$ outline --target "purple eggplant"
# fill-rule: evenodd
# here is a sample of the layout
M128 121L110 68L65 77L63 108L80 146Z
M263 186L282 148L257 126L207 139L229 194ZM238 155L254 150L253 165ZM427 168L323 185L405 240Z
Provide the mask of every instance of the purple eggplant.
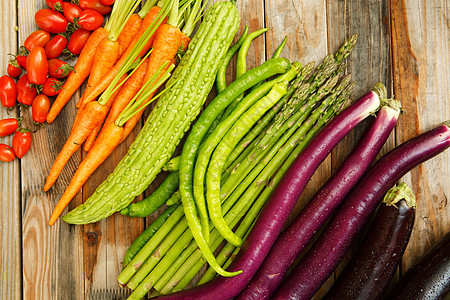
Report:
M234 277L223 277L219 276L207 283L194 288L169 295L162 296L161 299L227 299L237 296L245 287L259 268L282 229L296 202L311 177L320 164L344 136L363 120L378 109L381 101L375 92L371 91L362 97L338 115L312 140L308 146L290 167L268 201L243 245L238 255L228 269L230 271L242 270L244 272Z
M400 111L400 103L396 100L390 100L388 105L381 108L354 149L337 171L315 195L290 226L279 236L262 265L238 299L266 299L271 296L281 283L291 265L325 222L367 170L375 159L380 150L389 136L398 119Z
M274 295L274 299L310 299L332 273L343 258L357 234L379 203L383 195L404 175L414 167L442 152L450 146L450 122L447 122L404 143L385 155L369 170L352 190L343 202L317 241L287 278Z
M413 194L410 188L406 184L402 183L391 189L386 195L373 223L371 228L361 247L334 284L324 299L331 300L343 300L348 299L357 300L382 299L391 281L408 243L414 223L416 202Z
M419 262L406 272L399 282L386 299L398 300L403 299L431 299L435 300L442 299L450 299L450 231L444 237L427 252Z

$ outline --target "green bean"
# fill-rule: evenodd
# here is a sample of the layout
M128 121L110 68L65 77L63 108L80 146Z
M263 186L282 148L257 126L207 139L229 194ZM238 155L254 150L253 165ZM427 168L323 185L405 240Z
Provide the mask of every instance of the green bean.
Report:
M130 246L126 252L124 256L122 264L122 268L125 268L142 248L150 239L161 227L175 210L179 205L172 205L167 208L155 221L150 224L150 226L145 229L139 236Z
M275 84L269 93L250 108L238 119L219 144L215 150L210 161L206 175L206 196L209 214L212 221L217 230L223 235L226 240L236 246L240 246L242 242L241 238L235 235L223 218L220 207L220 184L223 167L227 158L231 151L238 142L263 115L268 110L276 104L287 92L287 82L283 81Z
M169 174L160 186L148 197L141 201L134 203L130 204L119 212L123 215L127 215L131 217L147 217L163 205L176 190L179 185L179 176L178 172L174 172Z
M196 241L209 264L220 274L227 277L236 275L242 272L227 272L217 265L214 256L210 250L202 232L202 227L196 215L196 208L192 189L193 165L197 152L199 146L205 134L217 116L234 98L258 82L279 73L284 73L290 68L290 64L289 60L281 58L269 60L261 65L250 70L241 77L232 83L207 106L192 129L183 148L180 164L180 191L186 219Z

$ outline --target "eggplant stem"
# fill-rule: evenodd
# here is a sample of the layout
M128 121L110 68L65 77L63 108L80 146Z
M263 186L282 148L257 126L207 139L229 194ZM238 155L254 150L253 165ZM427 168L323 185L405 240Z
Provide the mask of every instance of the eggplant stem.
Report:
M405 183L404 182L400 183L396 186L390 189L386 194L383 200L383 204L384 203L388 206L395 206L397 205L395 204L404 199L405 200L408 207L416 208L416 199L413 192L409 186Z

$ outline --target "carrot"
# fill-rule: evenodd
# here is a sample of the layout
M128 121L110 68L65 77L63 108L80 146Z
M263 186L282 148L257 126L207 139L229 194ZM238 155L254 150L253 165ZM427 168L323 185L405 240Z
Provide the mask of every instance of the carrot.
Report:
M181 49L184 53L186 51L191 39L190 38L190 37L186 35L182 32L181 33L181 42L180 51ZM179 60L178 54L177 56L172 59L172 63L175 65L177 65Z
M134 37L132 41L124 53L114 66L94 87L94 88L87 93L85 91L83 98L83 103L87 103L91 101L101 94L111 83L119 70L125 62L140 38L147 29L153 22L157 16L161 9L157 6L153 6L149 11L142 22L141 26L138 32ZM146 43L143 50L140 52L139 57L146 53L151 47L153 43L154 35L154 33ZM163 23L165 23L166 18L164 18Z
M49 225L53 225L61 214L89 177L103 162L121 142L123 133L123 127L118 126L113 123L106 124L93 146L91 150L80 164L69 185L55 207L50 219Z
M142 23L142 19L140 18L138 14L133 14L128 21L125 26L118 38L117 41L119 44L119 57L121 57L132 41L134 37L137 33Z
M162 24L155 33L155 38L153 46L153 51L150 55L146 74L144 80L145 83L153 76L164 63L171 62L177 53L181 43L181 37L182 35L180 29L174 26L167 24ZM140 120L144 111L143 109L124 124L124 134L122 140L125 140ZM156 90L143 102L142 106L152 99ZM169 63L163 70L163 73L169 67Z
M57 157L51 168L50 173L44 186L44 191L48 191L55 182L67 162L74 153L79 149L81 145L92 131L103 119L107 113L107 109L106 106L100 105L96 100L87 104L83 109L84 112L80 114L78 120L74 124L72 128L71 133L63 148Z
M84 147L85 152L89 152L89 151L94 143L95 140L102 127L103 122L105 117L106 117L106 113L103 119L100 123L91 133L86 140ZM117 89L111 96L108 100L105 105L107 109L108 113L117 98L117 97L121 89ZM119 82L120 83L126 79L127 75L123 75Z
M47 122L52 123L56 118L62 109L76 91L82 84L89 75L93 62L96 50L100 42L107 37L108 33L104 28L100 27L91 34L77 61L74 68L74 72L71 73L62 88L51 108L47 116Z

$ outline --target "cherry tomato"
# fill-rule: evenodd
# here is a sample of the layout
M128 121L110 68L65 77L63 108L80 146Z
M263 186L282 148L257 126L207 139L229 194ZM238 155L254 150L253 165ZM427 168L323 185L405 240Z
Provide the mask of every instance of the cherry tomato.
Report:
M115 0L101 0L101 2L105 5L109 5L109 6L113 4L114 4Z
M46 80L48 72L48 63L44 48L37 46L30 53L27 60L27 67L26 69L28 73L28 77L29 81L33 84L42 85Z
M36 89L32 86L28 79L28 74L25 74L18 80L17 85L17 101L25 105L31 105L33 101L37 94L37 93Z
M16 103L17 96L18 92L17 86L15 82L10 76L6 75L5 75L1 77L0 78L0 98L1 104L5 107L9 107L9 108L13 107Z
M23 117L17 119L15 118L9 118L1 120L0 121L0 137L2 137L10 135L14 133L20 126L21 120L22 122Z
M0 161L9 162L13 160L14 160L15 156L13 149L9 146L5 144L0 144Z
M58 12L61 12L63 8L63 0L47 0L45 1L48 7Z
M24 43L25 48L30 51L36 46L38 46L45 47L48 42L49 42L51 37L49 32L44 30L37 30L30 34L26 39Z
M48 60L49 74L50 77L52 77L60 79L69 76L70 72L74 70L73 67L68 64L68 63L56 58Z
M63 5L63 12L68 21L72 23L74 22L74 18L79 18L81 14L84 11L78 5L68 2L64 2Z
M102 15L105 15L111 12L112 8L109 6L105 5L99 0L79 0L79 5L82 9L86 10L87 9L91 9L96 11Z
M88 9L83 11L78 20L77 23L80 27L89 31L93 31L100 27L103 23L104 22L104 18L101 14L96 11L91 9Z
M74 55L79 55L84 47L90 36L91 32L82 28L79 28L72 34L69 40L68 45L68 50Z
M26 64L27 58L29 54L29 50L27 50L24 46L20 46L19 49L18 53L16 57L16 59L18 63L22 68L26 68Z
M13 137L12 142L12 148L15 154L18 158L22 158L29 150L31 146L32 141L32 137L30 131L27 129L22 128L17 131Z
M42 9L37 11L35 15L35 21L38 27L49 32L54 34L61 33L65 32L68 24L68 20L61 14L51 9Z
M48 113L50 109L50 101L47 95L43 94L38 94L40 95L37 95L32 104L32 115L33 121L37 123L41 123L45 122Z
M60 93L63 83L54 78L48 78L45 82L42 89L42 93L43 93L48 96L54 96Z
M49 41L45 47L45 49L46 57L50 59L55 58L62 54L68 43L67 38L61 35L56 35Z
M22 69L18 62L15 59L10 61L7 67L7 71L8 75L14 78L18 77L21 75L22 71Z

